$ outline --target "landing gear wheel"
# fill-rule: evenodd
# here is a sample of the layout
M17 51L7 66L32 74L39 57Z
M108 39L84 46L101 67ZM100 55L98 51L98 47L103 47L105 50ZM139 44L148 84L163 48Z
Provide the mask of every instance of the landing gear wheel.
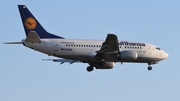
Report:
M150 65L148 68L149 71L153 69L152 68Z
M88 72L94 71L92 70L94 69L93 66L88 66L87 69Z

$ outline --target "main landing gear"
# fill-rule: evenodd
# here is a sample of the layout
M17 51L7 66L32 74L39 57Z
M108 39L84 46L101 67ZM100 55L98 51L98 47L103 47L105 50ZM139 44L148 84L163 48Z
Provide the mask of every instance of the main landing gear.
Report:
M89 72L93 71L94 67L92 66L88 66L87 69L88 73Z
M89 72L93 71L94 67L97 68L102 68L107 64L103 61L101 62L94 62L90 64L89 62L89 65L91 65L87 67L87 71Z

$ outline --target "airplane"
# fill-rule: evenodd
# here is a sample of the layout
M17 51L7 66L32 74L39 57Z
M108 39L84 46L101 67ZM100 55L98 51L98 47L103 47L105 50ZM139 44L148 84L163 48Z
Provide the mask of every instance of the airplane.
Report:
M22 44L27 47L32 49L46 54L50 56L58 57L60 59L43 59L43 60L56 62L60 62L60 64L66 63L70 63L70 64L79 62L82 63L86 63L90 65L87 67L87 71L89 72L93 71L94 68L99 69L111 69L115 66L113 65L117 62L120 62L121 64L125 62L130 63L147 63L148 65L148 71L152 70L152 66L150 65L156 64L160 61L165 59L169 56L166 52L162 50L157 46L152 44L141 42L122 41L118 41L118 37L114 34L108 34L105 40L91 40L67 39L63 37L53 34L50 33L45 30L38 21L28 9L25 5L18 5L19 12L21 17L26 36L26 39L24 39L20 42L7 42L3 44Z

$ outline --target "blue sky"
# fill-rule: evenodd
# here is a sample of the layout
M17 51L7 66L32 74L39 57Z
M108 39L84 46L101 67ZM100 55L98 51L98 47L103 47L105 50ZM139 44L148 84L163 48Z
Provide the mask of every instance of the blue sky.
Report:
M5 0L7 1L1 1L0 6L1 17L0 43L1 50L0 54L1 58L0 69L0 101L79 101L119 101L117 100L127 101L179 101L180 97L180 70L178 62L179 55L180 11L180 0L174 0L117 0L69 0L63 1L59 0L55 1L47 1L41 0L37 1L33 0L28 1L18 0L11 1ZM70 65L68 64L59 65L58 63L48 62L41 61L43 60L41 59L54 58L27 48L22 45L4 45L3 42L12 41L20 41L25 38L25 35L17 6L19 4L25 4L35 16L47 31L66 38L87 39L105 39L108 33L115 33L118 37L119 40L127 40L145 42L154 44L158 46L169 54L169 58L156 65L153 65L153 70L149 72L147 69L147 64L138 64L132 63L133 64L124 63L122 66L120 63L116 63L114 69L110 70L95 70L89 74L86 70L87 64L81 64L79 63Z

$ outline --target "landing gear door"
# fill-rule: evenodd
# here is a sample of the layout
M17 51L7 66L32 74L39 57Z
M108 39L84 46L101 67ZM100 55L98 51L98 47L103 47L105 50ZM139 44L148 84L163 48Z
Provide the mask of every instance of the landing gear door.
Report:
M54 44L54 51L59 51L59 44L60 43L56 42Z

